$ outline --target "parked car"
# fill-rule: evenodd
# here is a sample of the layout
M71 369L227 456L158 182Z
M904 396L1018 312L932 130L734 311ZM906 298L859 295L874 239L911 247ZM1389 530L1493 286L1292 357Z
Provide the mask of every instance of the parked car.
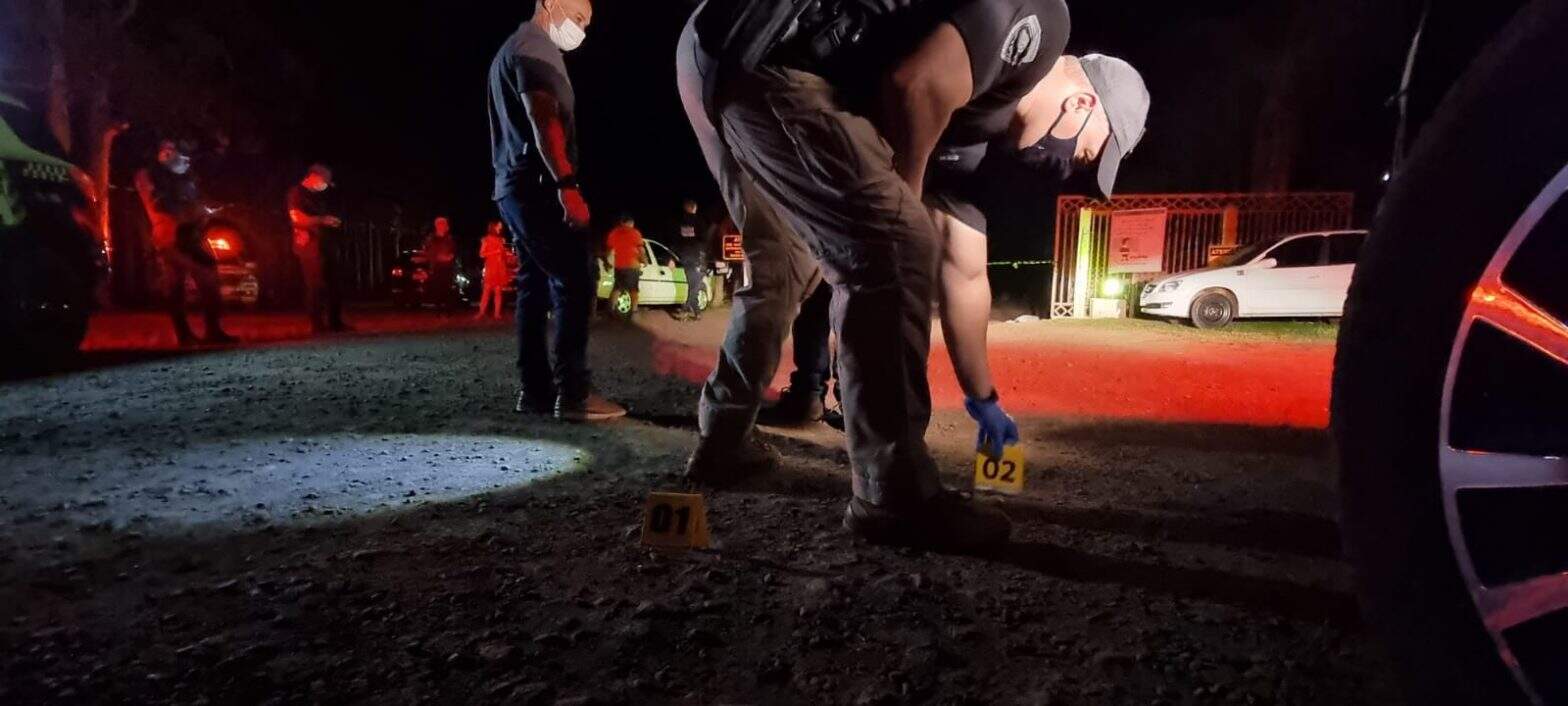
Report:
M1243 246L1208 267L1167 276L1148 283L1141 292L1139 312L1152 316L1185 319L1200 329L1224 328L1237 318L1268 317L1341 317L1356 261L1367 236L1367 231L1335 231L1299 234Z
M1338 475L1339 521L1347 560L1353 565L1367 623L1389 648L1391 664L1404 679L1409 704L1510 706L1568 704L1568 459L1568 136L1562 80L1568 73L1568 2L1541 0L1526 5L1456 81L1439 65L1431 83L1448 90L1442 106L1420 131L1415 148L1394 174L1352 284L1335 360L1331 419ZM1473 26L1479 3L1433 3L1436 27ZM1483 148L1498 133L1499 106L1508 106L1505 135L1512 149Z
M245 307L255 307L260 299L260 283L257 263L248 257L246 242L239 227L235 224L224 220L216 220L208 222L203 230L207 247L216 262L222 299L225 303ZM193 300L197 295L194 282L188 279L186 283L188 300Z
M688 286L685 270L674 253L667 247L657 241L645 240L639 288L639 307L684 306L688 296ZM608 260L600 259L599 264L598 299L609 301L614 288L614 272ZM698 294L698 311L706 311L712 300L711 275L707 285ZM618 314L626 314L631 310L630 296L624 294L610 304L611 310Z
M85 336L97 289L106 268L96 226L95 205L88 195L94 192L84 174L62 158L40 115L16 99L0 93L0 341L0 359L6 367L31 366L58 359L75 352Z
M430 290L431 269L421 249L411 249L402 252L389 268L387 283L388 294L395 308L409 309L438 304L436 293ZM459 269L454 276L452 284L456 301L466 303L471 302L472 278Z

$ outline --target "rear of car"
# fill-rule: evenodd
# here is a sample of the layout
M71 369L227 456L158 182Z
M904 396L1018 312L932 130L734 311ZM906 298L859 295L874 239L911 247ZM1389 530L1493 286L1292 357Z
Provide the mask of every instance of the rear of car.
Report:
M228 304L249 307L256 306L260 298L260 285L257 262L247 256L246 243L237 225L225 221L216 221L209 225L204 233L208 248L214 259L219 277L221 298ZM187 296L194 297L194 283L187 283L191 291Z
M51 363L76 351L85 336L88 319L95 300L94 293L105 272L104 256L96 232L95 206L88 196L93 192L84 174L60 157L40 116L18 101L0 93L0 339L16 342L0 352L7 368Z

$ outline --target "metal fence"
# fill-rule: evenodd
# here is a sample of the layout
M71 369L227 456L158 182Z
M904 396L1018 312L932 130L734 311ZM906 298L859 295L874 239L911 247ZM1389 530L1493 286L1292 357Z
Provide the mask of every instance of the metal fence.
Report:
M369 222L351 222L346 224L343 235L343 253L347 271L344 284L352 292L361 296L379 293L386 282L392 265L403 251L421 247L425 233L415 228L383 225Z
M1168 214L1165 237L1163 273L1173 273L1205 266L1211 245L1245 245L1290 233L1348 228L1351 222L1354 194L1335 192L1304 192L1300 193L1226 193L1119 195L1105 201L1078 196L1061 196L1057 205L1050 313L1051 317L1085 317L1088 298L1100 290L1109 270L1111 216L1114 212L1147 209L1165 209Z

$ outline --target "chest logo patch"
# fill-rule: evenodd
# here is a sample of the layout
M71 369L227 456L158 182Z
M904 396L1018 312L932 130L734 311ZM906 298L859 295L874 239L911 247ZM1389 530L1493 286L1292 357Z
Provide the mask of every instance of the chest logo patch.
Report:
M1031 63L1037 59L1040 49L1042 31L1038 16L1031 14L1013 25L1002 44L1001 57L1006 64L1014 66Z

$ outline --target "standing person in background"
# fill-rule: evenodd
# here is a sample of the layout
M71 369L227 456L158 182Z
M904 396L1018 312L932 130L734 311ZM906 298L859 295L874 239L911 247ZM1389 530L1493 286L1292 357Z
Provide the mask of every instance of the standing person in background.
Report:
M422 252L431 271L426 290L440 309L450 310L456 306L456 245L451 235L450 222L446 217L437 217L433 223L433 229L423 243Z
M609 232L606 239L606 245L614 272L614 282L610 298L611 302L618 301L618 293L625 292L630 296L630 307L625 314L629 317L636 312L640 296L640 278L645 240L630 216L623 216L618 225Z
M518 285L517 327L521 384L516 407L517 412L549 413L568 421L599 421L625 416L625 408L593 393L587 358L588 324L593 310L597 276L589 233L590 213L578 182L574 92L561 53L576 49L584 40L594 12L590 0L537 0L532 15L500 48L489 70L489 112L495 181L493 196L504 222L514 235L521 258ZM553 309L556 327L553 351L548 343L549 317Z
M183 347L195 344L198 340L190 328L185 309L186 278L194 280L202 303L205 321L205 336L199 341L209 344L230 344L238 342L221 327L221 292L215 260L202 241L201 227L205 212L200 202L200 190L195 176L191 171L191 160L173 140L164 140L159 145L156 164L138 171L135 177L135 183L151 225L153 246L163 267L169 311L178 344Z
M287 209L293 229L293 252L299 260L303 277L305 308L313 333L345 332L353 329L342 321L341 266L339 235L343 222L328 202L327 192L333 185L332 172L327 166L319 163L311 166L301 182L290 188L287 194Z
M677 253L685 273L688 290L686 307L691 320L700 320L702 313L699 303L699 293L707 286L706 277L710 252L709 231L698 212L698 203L689 199L684 202L679 228L680 238Z
M497 320L501 319L506 281L511 275L507 257L508 246L502 234L503 226L499 220L493 220L489 224L486 234L481 241L479 254L483 264L483 292L475 319L481 319L493 300L493 318Z

